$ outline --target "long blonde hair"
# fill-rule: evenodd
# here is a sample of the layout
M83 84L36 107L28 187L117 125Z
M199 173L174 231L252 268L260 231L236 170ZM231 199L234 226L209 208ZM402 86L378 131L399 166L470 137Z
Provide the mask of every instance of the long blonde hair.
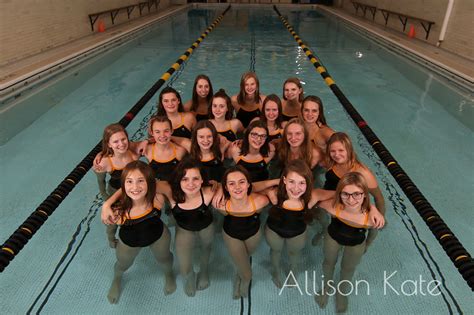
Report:
M361 173L357 172L349 172L344 175L340 180L337 186L335 194L335 198L333 206L335 208L339 207L344 208L344 204L341 197L341 193L344 187L350 185L354 185L358 187L363 190L364 196L364 200L361 206L361 212L366 212L370 211L370 199L368 187L367 183L365 179Z
M327 143L326 152L326 164L329 169L333 167L336 163L332 159L330 155L330 148L333 143L337 142L341 142L347 152L348 162L350 169L354 168L356 166L362 166L362 163L358 160L357 155L353 148L351 140L347 134L343 132L335 132L329 139Z

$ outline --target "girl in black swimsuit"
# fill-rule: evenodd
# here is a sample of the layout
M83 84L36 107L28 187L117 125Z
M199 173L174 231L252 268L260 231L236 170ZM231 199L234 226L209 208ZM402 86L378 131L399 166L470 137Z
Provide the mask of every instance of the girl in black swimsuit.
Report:
M246 128L253 119L260 116L261 110L261 105L265 96L260 94L259 85L259 80L254 72L247 72L242 75L240 83L240 89L239 94L232 96L232 103L237 113L236 118L240 120L245 128Z
M263 122L258 120L251 123L245 132L243 140L240 147L235 143L228 149L228 156L232 157L235 163L244 167L251 175L252 182L267 180L269 176L267 165L274 155L275 154L274 147L269 144L268 139L268 130Z
M215 182L215 183L220 182L225 171L223 160L225 150L229 143L225 144L221 144L218 134L213 124L207 120L198 122L193 131L193 134L191 140L191 146L190 155L196 160L201 162L202 170L207 180Z
M196 290L205 290L209 285L209 281L208 266L211 248L214 237L214 233L213 216L211 211L209 205L215 193L210 186L205 186L206 182L198 161L195 160L188 156L183 159L179 164L177 168L171 184L171 189L163 189L163 191L173 191L167 195L171 203L171 211L177 223L175 240L180 272L184 282L184 291L189 296L195 296ZM194 249L198 240L201 244L200 263L199 272L196 279L192 261Z
M184 104L184 111L194 113L197 121L204 120L208 119L208 105L213 95L213 88L209 77L203 74L199 74L201 75L196 76L193 87L192 99Z
M165 275L164 295L173 293L176 288L175 277L172 270L173 262L173 256L170 251L170 232L160 219L161 211L165 197L156 191L155 177L150 167L142 161L135 161L128 164L123 171L121 179L121 188L104 203L102 212L113 213L115 218L115 223L121 226L119 232L119 241L116 248L117 261L114 267L114 277L107 296L110 303L114 304L118 302L121 292L121 281L124 273L132 264L142 247L149 247L157 260L163 267ZM112 204L120 198L119 204L115 211L112 211Z
M356 268L360 261L366 249L366 230L374 225L374 220L378 222L377 228L383 227L384 223L383 217L375 206L371 206L368 188L367 184L363 176L357 172L351 172L344 175L339 182L336 189L335 197L335 201L328 201L321 203L321 207L325 209L332 216L332 220L327 230L324 240L324 259L323 264L324 284L322 290L314 297L321 308L323 308L327 305L328 297L328 282L333 280L333 275L339 252L343 249L343 253L341 261L341 268L339 280L340 284L332 284L336 289L336 313L342 313L347 310L348 302L348 295L352 289L351 281Z
M104 129L102 143L102 150L100 154L101 158L99 163L93 165L93 168L97 176L99 188L102 198L105 202L115 191L121 187L121 175L123 169L128 163L138 159L139 155L131 150L127 132L123 126L117 123L109 125ZM118 241L116 238L117 225L107 225L106 232L110 247L115 248ZM110 178L106 186L105 176L108 172Z
M223 230L223 239L228 249L237 273L234 279L233 288L233 298L247 297L249 287L252 277L252 271L250 263L250 257L257 247L261 237L261 232L259 214L262 208L268 205L269 201L265 196L251 192L252 189L250 177L247 171L242 166L235 166L228 169L223 176L222 183L224 194L227 199L227 203L219 205L219 211L225 215Z
M241 133L244 129L242 123L237 119L233 118L234 110L232 106L230 97L226 93L222 88L211 98L208 111L209 113L209 121L214 124L218 133L224 137L231 142L235 141L237 138L237 134Z
M180 94L174 89L170 87L165 87L161 92L159 98L159 102L157 106L157 116L167 116L170 120L172 122L173 134L174 137L180 137L188 139L192 138L191 137L191 132L193 128L196 123L196 119L193 113L188 112L184 112Z
M154 143L148 145L145 151L145 155L151 167L154 171L156 178L165 181L170 181L174 174L174 170L179 162L186 153L184 148L171 142L171 136L172 132L171 121L165 116L154 116L150 118L149 129L150 136L154 138Z

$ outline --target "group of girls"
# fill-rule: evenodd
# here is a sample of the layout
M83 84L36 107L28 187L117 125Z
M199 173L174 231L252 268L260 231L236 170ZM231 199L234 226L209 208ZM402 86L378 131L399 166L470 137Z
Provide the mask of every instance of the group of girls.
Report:
M326 124L321 100L316 96L304 96L302 84L297 78L289 78L283 84L283 101L275 94L265 96L260 93L258 78L255 73L249 72L242 75L239 94L229 97L223 89L214 94L211 82L207 76L199 75L195 80L192 99L183 105L179 93L169 86L160 92L157 114L148 121L150 139L135 143L129 142L126 131L118 124L109 125L104 131L103 149L94 162L94 168L98 176L100 191L105 201L102 212L102 221L107 224L107 234L110 246L115 248L117 258L112 285L107 298L115 304L120 296L122 274L130 267L140 248L149 246L157 259L165 268L165 293L170 294L177 288L172 269L173 257L170 251L170 232L160 219L162 211L171 214L175 222L175 250L185 293L190 297L209 286L209 259L219 214L224 215L222 235L236 271L233 283L233 298L247 297L252 274L249 257L255 252L263 233L271 250L271 278L277 287L282 288L281 254L286 243L291 271L297 270L299 258L309 236L307 225L316 217L323 227L323 232L313 237L313 245L324 235L324 254L323 269L325 282L332 280L339 250L344 247L340 280L351 280L356 267L365 251L376 235L375 229L384 226L384 201L375 177L369 169L358 160L350 139L345 133L335 132ZM327 170L323 189L313 189L313 170L323 167ZM201 245L199 272L194 271L192 259L194 246L198 240ZM336 307L339 312L345 312L348 303L345 294L337 294ZM323 292L315 297L320 307L326 307L328 297ZM268 219L263 229L259 214L268 209ZM278 173L271 176L268 165L277 165ZM104 173L111 174L107 189ZM137 160L140 155L144 155L149 164ZM370 202L370 194L375 198L375 207ZM120 228L118 241L115 236L118 224ZM326 212L332 217L329 224Z

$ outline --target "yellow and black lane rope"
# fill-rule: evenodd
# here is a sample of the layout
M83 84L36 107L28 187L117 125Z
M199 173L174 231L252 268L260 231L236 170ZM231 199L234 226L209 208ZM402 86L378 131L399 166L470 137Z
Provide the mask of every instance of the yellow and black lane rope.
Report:
M347 98L338 87L335 82L326 69L298 35L293 28L281 14L275 5L274 9L285 26L305 53L307 57L332 91L359 128L367 140L399 185L438 241L441 245L471 289L474 290L474 261L471 256L442 219L388 150Z
M2 272L43 224L85 175L92 166L93 160L97 153L101 151L101 140L58 186L1 246L0 255L0 272ZM128 112L124 116L119 122L125 127L133 120L136 115L156 93L162 86L180 67L200 44L220 22L226 13L230 10L231 6L229 5L200 36L178 59Z

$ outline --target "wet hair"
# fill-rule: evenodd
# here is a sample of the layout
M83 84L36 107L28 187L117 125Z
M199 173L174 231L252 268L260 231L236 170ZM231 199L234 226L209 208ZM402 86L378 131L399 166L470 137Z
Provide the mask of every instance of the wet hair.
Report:
M207 128L212 132L213 142L210 149L216 159L221 160L222 158L222 154L220 148L220 141L219 136L215 127L210 121L206 120L200 120L196 125L193 130L191 140L191 148L190 153L193 158L201 162L202 157L202 153L197 140L197 134L198 130L205 129Z
M101 152L103 157L112 156L114 155L113 149L109 147L109 142L112 135L119 132L124 132L128 141L128 134L124 127L121 124L117 123L116 123L106 126L103 132L102 145L102 150Z
M327 158L326 164L328 169L332 168L336 163L332 159L330 155L330 148L333 143L338 142L342 143L347 152L347 156L350 169L357 165L362 165L358 159L356 153L353 148L352 142L350 138L346 133L340 132L335 132L329 139L327 143L326 152L326 160Z
M283 85L283 99L286 100L288 99L285 96L285 85L288 83L292 83L296 85L299 89L303 89L302 90L298 97L298 101L301 102L303 101L304 95L303 87L300 80L299 79L295 77L291 77L286 80Z
M269 135L268 129L265 123L259 120L254 120L256 121L251 122L245 131L241 147L241 155L245 156L249 153L250 147L249 140L250 134L254 128L261 128L265 130L267 136L263 145L260 147L259 152L263 157L267 157L269 153L270 148L269 147L269 139L268 135Z
M172 133L173 129L173 128L171 120L165 115L164 116L160 115L155 115L151 117L149 121L148 126L149 135L152 136L153 136L153 130L152 130L154 122L160 122L158 123L167 122L169 125Z
M366 181L362 174L358 172L349 172L344 175L340 180L336 188L334 204L332 205L336 208L339 207L344 208L344 204L341 197L341 193L344 188L349 185L355 185L363 191L364 195L364 200L361 206L361 212L366 212L370 211L370 200L368 186Z
M202 187L207 185L207 179L199 161L195 159L188 155L179 162L174 172L174 175L171 181L171 185L173 198L176 203L185 203L186 196L181 187L181 181L185 176L188 170L193 169L197 169L199 172L203 181Z
M247 195L250 195L252 191L252 183L251 178L249 173L243 166L239 165L235 165L227 169L224 174L222 178L222 184L224 196L228 199L231 198L226 186L227 182L228 175L232 173L239 172L243 174L249 184L249 187L247 191Z
M310 223L312 220L312 216L310 212L306 208L310 200L312 195L313 179L312 171L308 166L303 160L293 160L288 163L283 171L281 178L287 177L289 173L293 172L301 176L305 179L306 185L306 190L300 198L303 201L305 209L304 210L304 219L305 223ZM286 186L283 180L280 180L277 193L278 202L278 206L282 207L284 202L288 199L288 195L287 191ZM274 207L270 210L269 215L276 218L281 218L282 212Z
M316 124L319 126L323 125L327 125L326 120L324 114L324 110L322 101L318 96L310 95L306 97L305 97L302 103L301 112L303 115L304 105L307 101L315 102L319 107L319 113L318 117L316 121Z
M276 102L278 110L278 115L275 121L275 125L277 129L281 129L282 127L283 118L282 113L282 104L280 98L275 94L271 94L267 96L266 97L263 102L262 109L259 119L265 123L266 126L268 124L267 119L265 115L265 111L267 103L270 101Z
M304 121L300 118L293 118L287 123L284 129L282 138L283 138L280 142L278 153L279 162L285 165L290 161L290 146L287 139L288 133L288 129L290 125L295 124L299 125L303 128L304 138L302 145L300 147L300 151L299 158L305 161L307 165L311 168L311 164L313 156L312 155L312 145L310 141L308 131L305 126Z
M208 76L203 74L199 74L195 79L193 87L192 100L191 111L195 112L196 111L199 104L199 97L196 91L196 88L199 80L206 80L209 86L209 92L207 96L206 97L206 102L209 103L213 95L213 88L210 80Z
M256 82L256 90L254 96L255 103L260 103L260 99L259 82L258 78L255 72L246 72L242 75L240 83L240 90L238 95L237 96L237 101L240 105L245 103L245 84L248 79L253 78Z
M159 116L167 115L163 105L162 103L164 94L173 93L177 98L179 102L178 108L178 112L184 112L182 101L180 94L173 88L168 86L169 87L166 87L160 92L159 97L159 101L157 105L157 113L155 113Z
M133 201L126 193L125 187L125 183L129 173L133 171L138 170L144 177L146 181L147 185L147 192L145 197L147 204L153 205L153 201L155 197L156 193L156 182L154 173L151 167L146 163L142 161L139 160L130 162L126 165L122 172L121 179L121 188L122 192L119 203L119 207L118 212L122 219L122 220L130 218L130 211L133 206Z
M232 106L231 99L226 93L224 89L219 89L211 98L209 102L208 111L208 115L209 119L215 119L215 117L213 113L212 112L212 104L215 98L222 98L225 100L227 107L227 111L225 115L225 120L230 120L233 118L234 112L234 107Z

